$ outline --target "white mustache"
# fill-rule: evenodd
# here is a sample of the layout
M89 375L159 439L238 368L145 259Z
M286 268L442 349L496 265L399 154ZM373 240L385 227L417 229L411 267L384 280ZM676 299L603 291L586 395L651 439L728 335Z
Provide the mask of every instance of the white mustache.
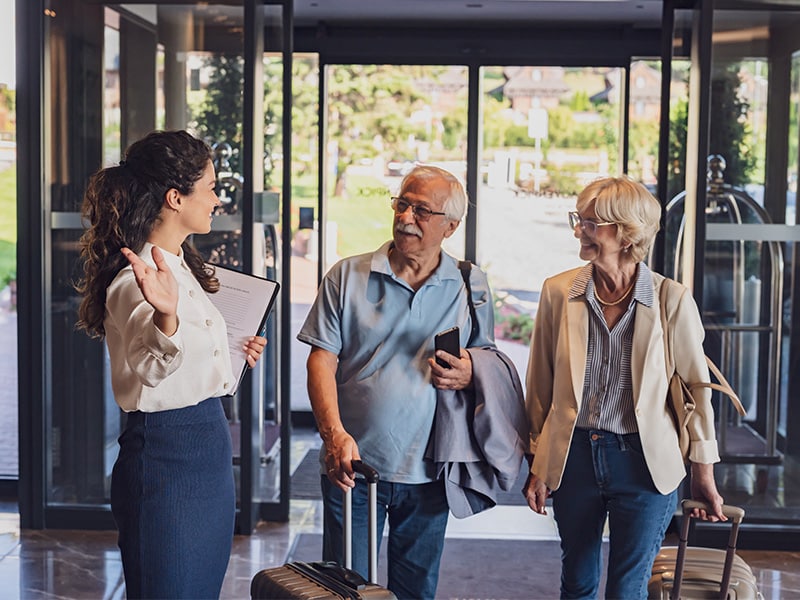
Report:
M395 228L395 231L403 233L415 235L421 238L423 234L419 227L412 223L408 223L404 224L402 223L398 223Z

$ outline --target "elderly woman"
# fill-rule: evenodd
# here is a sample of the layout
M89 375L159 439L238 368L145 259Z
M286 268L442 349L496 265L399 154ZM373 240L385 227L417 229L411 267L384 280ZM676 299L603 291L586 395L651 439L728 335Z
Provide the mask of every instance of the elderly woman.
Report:
M545 499L551 495L562 548L561 598L594 598L599 591L604 523L608 517L610 545L606 598L644 598L654 558L677 503L677 488L686 474L675 425L666 402L667 384L663 339L658 300L664 277L651 271L643 261L659 227L661 206L643 186L627 178L603 178L588 185L579 195L575 212L569 212L569 223L580 243L580 257L589 264L545 280L531 343L526 400L531 426L531 470L523 492L532 510L545 515ZM711 505L709 513L697 510L695 516L713 521L725 519L721 511L722 500L714 481L713 464L719 460L709 391L697 401L695 435L690 448L692 496ZM702 343L704 330L695 302L680 284L673 284L668 304L676 306L667 328L674 334L676 369L687 381L709 381Z

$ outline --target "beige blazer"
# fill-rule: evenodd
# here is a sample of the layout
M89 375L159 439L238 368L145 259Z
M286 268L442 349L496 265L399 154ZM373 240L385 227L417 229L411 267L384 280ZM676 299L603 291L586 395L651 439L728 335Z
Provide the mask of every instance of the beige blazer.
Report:
M530 451L534 456L531 471L544 481L551 490L557 490L560 484L581 402L587 355L590 308L583 297L568 300L569 290L581 267L546 279L542 289L532 337L527 377L526 405L531 427ZM654 302L652 307L636 304L631 362L634 410L646 462L656 488L664 494L675 490L687 472L679 449L676 429L666 402L667 382L658 293L664 277L653 272ZM668 334L673 337L676 369L687 382L710 381L702 345L704 330L697 306L687 288L681 285L673 285L667 301ZM690 461L700 463L719 462L710 389L698 393L696 414L691 423Z

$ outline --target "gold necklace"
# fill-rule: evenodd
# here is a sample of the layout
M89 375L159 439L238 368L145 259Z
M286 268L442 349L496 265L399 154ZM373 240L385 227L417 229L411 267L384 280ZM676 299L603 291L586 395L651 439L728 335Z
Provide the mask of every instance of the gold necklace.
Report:
M593 289L595 297L598 301L603 307L607 307L614 306L619 304L628 297L634 287L636 282L635 276L632 282L621 297L614 301L610 302L604 301L599 295L597 289L597 285L595 284Z

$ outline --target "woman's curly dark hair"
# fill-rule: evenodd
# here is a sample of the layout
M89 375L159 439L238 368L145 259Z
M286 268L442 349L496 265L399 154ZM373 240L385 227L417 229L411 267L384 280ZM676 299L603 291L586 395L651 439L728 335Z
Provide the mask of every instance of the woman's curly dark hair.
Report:
M184 131L155 131L129 146L120 165L102 169L91 177L83 201L82 211L84 219L89 225L80 240L83 276L74 286L83 297L78 312L77 328L84 329L91 337L104 337L106 290L121 269L129 264L120 251L124 246L139 254L159 219L167 192L172 188L184 195L190 194L212 158L212 152L207 144ZM199 253L187 240L182 245L185 260L205 291L216 292L220 286L213 269L208 267Z

